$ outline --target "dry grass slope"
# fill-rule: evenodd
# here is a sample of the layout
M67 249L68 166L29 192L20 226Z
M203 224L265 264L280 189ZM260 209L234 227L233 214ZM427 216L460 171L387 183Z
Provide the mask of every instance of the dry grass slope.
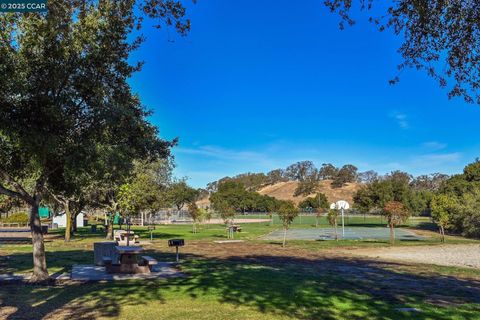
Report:
M340 200L345 200L349 202L349 203L353 203L353 196L358 189L359 189L361 185L357 183L350 183L345 186L341 188L336 189L331 187L331 180L325 180L320 182L318 191L324 193L327 197L330 202L334 202ZM275 184L276 185L267 186L259 190L259 193L273 197L282 200L291 200L297 204L307 197L303 196L294 197L294 192L297 187L298 182L292 181L287 182L283 182ZM313 194L309 196L316 196Z
M358 183L350 183L341 188L332 188L331 185L332 180L323 180L325 181L320 181L318 191L326 195L330 203L340 200L345 200L352 204L353 204L353 197L356 192L362 185ZM299 182L293 181L288 182L282 182L261 188L258 192L263 195L267 195L280 200L290 200L297 204L306 198L307 196L302 196L294 197L294 192ZM196 202L199 207L205 208L210 206L210 202L207 197ZM308 196L315 197L315 193Z

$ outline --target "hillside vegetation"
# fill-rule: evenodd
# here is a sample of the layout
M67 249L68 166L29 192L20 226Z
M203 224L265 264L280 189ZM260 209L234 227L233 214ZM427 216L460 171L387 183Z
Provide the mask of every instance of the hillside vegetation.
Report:
M275 198L279 200L290 200L298 204L306 198L315 196L316 192L309 195L294 196L296 190L298 186L299 182L295 181L289 181L287 182L280 182L260 189L258 192L263 195L267 195ZM361 185L360 183L349 183L339 188L333 188L331 185L333 180L325 180L319 181L319 185L317 191L325 194L330 203L340 200L345 200L352 204L354 194L357 192Z
M260 188L257 192L262 195L266 195L274 198L278 200L291 200L297 205L302 201L308 197L315 197L316 192L308 195L304 195L294 196L294 195L299 183L298 181L289 181L285 182L280 182ZM362 184L360 183L348 183L340 188L334 188L331 186L332 180L319 181L319 185L317 191L325 194L330 204L339 200L345 200L352 204L353 204L353 197L360 188ZM210 202L208 196L197 201L197 205L200 207L210 207Z

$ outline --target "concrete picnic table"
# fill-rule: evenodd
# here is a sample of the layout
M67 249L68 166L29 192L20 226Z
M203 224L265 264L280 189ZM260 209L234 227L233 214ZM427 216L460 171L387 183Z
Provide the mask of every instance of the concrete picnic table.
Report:
M151 272L149 266L139 265L138 260L138 255L143 252L143 248L138 246L116 246L114 250L118 253L119 259L119 264L114 264L111 262L111 258L107 257L104 258L105 265L108 273L121 273L128 274L147 273Z
M115 248L118 253L120 257L120 264L123 265L132 265L132 267L137 266L138 266L138 263L137 256L143 252L143 248L138 246L116 246Z

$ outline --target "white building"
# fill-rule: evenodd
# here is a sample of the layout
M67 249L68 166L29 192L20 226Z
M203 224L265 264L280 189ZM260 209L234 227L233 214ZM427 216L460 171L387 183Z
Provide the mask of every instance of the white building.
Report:
M65 213L61 213L58 215L53 217L53 221L52 221L54 225L57 224L59 228L65 228L66 226L66 215ZM81 212L77 217L76 219L77 227L83 227L84 225L84 218L85 216L83 212Z

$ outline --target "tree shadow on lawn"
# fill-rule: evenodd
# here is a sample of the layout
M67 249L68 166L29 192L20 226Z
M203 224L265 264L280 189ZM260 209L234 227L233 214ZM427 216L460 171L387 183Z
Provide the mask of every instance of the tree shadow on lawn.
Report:
M189 254L184 257L183 270L189 276L165 280L121 281L105 283L87 283L69 282L48 286L39 286L20 284L0 285L0 318L3 310L8 310L5 319L28 319L55 318L92 319L98 317L119 317L122 306L138 306L139 317L143 308L151 308L150 302L156 303L155 307L161 314L161 305L168 303L171 299L187 299L183 313L188 311L188 299L216 298L217 302L249 307L271 316L284 316L302 319L406 319L450 319L455 316L459 319L474 319L480 310L480 281L429 273L413 273L408 265L396 263L386 263L360 258L308 258L285 256L253 255L225 258L215 258ZM86 252L82 251L53 252L49 260L50 266L65 260L65 253L86 258ZM149 250L150 255L163 260L173 260L174 254ZM423 310L417 313L405 313L395 310L402 307L419 307ZM23 261L25 254L12 254L12 260Z
M94 256L93 251L83 250L61 250L57 251L46 251L46 257L49 270L55 270L56 273L69 272L74 264L92 264ZM16 253L5 256L3 256L3 263L0 264L0 273L4 274L17 273L25 273L31 271L33 267L32 260L32 254L29 252L24 252L22 253Z
M72 236L72 240L73 242L77 240L97 238L102 240L102 237L106 241L106 234L104 231L100 231L92 232L90 228L79 228ZM158 229L153 231L153 235L154 239L171 239L176 237L180 237L183 235L175 233L159 232L158 233ZM150 239L150 231L147 229L133 229L134 233L140 236L141 239ZM50 232L56 235L61 238L64 238L65 230L63 229L57 229Z

